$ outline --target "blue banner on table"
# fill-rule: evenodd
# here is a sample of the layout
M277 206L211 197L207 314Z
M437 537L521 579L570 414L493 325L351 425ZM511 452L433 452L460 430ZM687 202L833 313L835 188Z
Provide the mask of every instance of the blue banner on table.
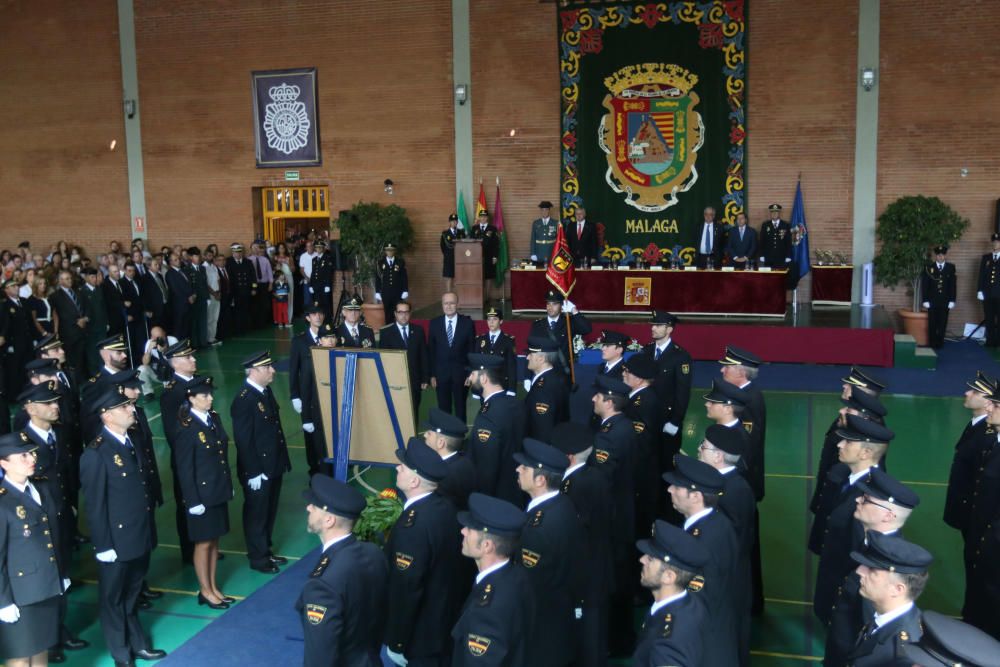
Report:
M808 239L808 232L806 224L801 186L800 181L797 186L790 223L793 238L792 265L789 269L789 284L792 289L796 287L800 279L810 271L810 258Z
M317 77L316 68L262 71L252 72L252 88L254 104L254 113L256 164L257 168L279 168L299 166L318 166L322 164L320 145Z
M562 143L561 206L563 219L571 219L576 208L585 206L588 220L598 224L599 237L603 227L603 257L615 263L642 254L668 260L676 250L687 264L693 263L706 205L717 209L716 221L732 224L745 207L745 157L746 23L743 0L712 0L703 3L587 2L580 0L559 0L557 13L560 44Z

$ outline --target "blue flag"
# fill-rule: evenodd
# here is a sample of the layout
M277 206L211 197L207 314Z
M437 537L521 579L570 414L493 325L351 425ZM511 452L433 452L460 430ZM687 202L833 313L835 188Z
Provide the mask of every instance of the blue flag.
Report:
M793 237L792 261L793 260L791 287L796 287L800 279L810 271L810 258L807 227L805 217L803 200L800 181L798 181L790 223Z

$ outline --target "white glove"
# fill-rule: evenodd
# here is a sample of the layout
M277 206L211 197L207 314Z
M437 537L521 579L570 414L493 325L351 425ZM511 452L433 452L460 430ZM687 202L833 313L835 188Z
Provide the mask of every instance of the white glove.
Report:
M786 263L791 263L791 258L786 257L785 260Z
M516 392L512 390L507 390L506 393L507 395L512 397L516 397Z
M303 423L302 427L304 432L310 433L314 433L315 429L314 423L310 422L306 422L308 423Z
M105 551L97 553L96 558L100 561L106 563L114 563L117 559L117 554L114 549L110 549Z
M404 291L401 295L401 298L405 300L406 299L407 299L409 295L408 291Z
M193 507L189 508L189 513L196 516L200 516L204 514L206 510L206 508L202 503Z
M374 296L375 300L377 303L381 303L382 302L382 298L380 293L376 292Z
M531 381L530 379L526 379L523 381L523 385L526 392L530 392L531 386Z
M533 254L529 257L532 261L536 261L538 260L537 255Z
M302 402L300 398L293 398L291 402L295 412L301 414L302 410Z
M252 491L256 491L260 490L263 481L267 480L268 478L265 474L261 474L248 480L248 485Z
M949 310L954 308L955 306L955 302L949 302L948 304L948 308Z
M563 310L571 314L577 314L578 310L575 304L567 299L564 302L563 306Z
M401 654L386 648L387 657L394 663L401 667L405 667L408 663L407 659Z
M672 436L678 433L679 427L669 422L664 424L662 431L667 434Z
M984 299L984 295L982 291L978 291L980 292L977 292L977 298L978 300L983 301Z
M331 292L331 288L329 286L325 286L327 287L324 287L324 293L329 293Z
M922 307L929 310L930 306L929 302L925 301L922 303Z
M583 618L583 609L580 607L576 607L578 608L574 608L574 615L576 620L579 620Z
M67 591L70 588L71 584L71 579L69 578L63 578L62 581L62 588L63 592Z
M20 613L16 604L10 604L0 610L0 621L7 623L14 623L18 621L20 617Z

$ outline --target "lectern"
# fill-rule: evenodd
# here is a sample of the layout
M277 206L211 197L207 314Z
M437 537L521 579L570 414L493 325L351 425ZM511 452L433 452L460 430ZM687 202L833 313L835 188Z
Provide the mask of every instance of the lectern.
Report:
M475 239L463 239L455 241L455 278L454 283L459 301L459 311L476 319L482 319L483 298L482 241Z

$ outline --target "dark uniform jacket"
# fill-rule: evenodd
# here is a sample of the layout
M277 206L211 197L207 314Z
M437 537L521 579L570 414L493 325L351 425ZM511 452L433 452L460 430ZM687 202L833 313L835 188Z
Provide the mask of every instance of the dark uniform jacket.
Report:
M95 344L107 337L108 327L108 317L103 292L100 287L92 288L87 284L80 290L80 294L83 313L88 319L86 330L88 345Z
M766 406L763 394L757 384L751 381L743 389L749 400L741 417L745 429L749 436L747 455L744 460L746 467L746 476L753 492L756 501L760 502L765 497L765 450L766 428Z
M379 655L383 633L384 604L388 576L385 557L375 544L357 540L352 534L324 550L295 605L301 619L305 639L304 667L337 667L342 666L381 667L382 663Z
M470 238L482 240L482 256L483 280L494 279L496 274L496 266L495 261L497 260L499 251L499 233L496 227L491 224L487 224L484 230L478 223L472 227Z
M315 295L329 294L324 289L331 288L330 294L332 294L332 283L336 264L334 254L327 250L322 253L313 257L312 263L312 267L309 279L309 286Z
M149 554L153 547L153 501L143 469L148 465L143 459L141 448L131 450L105 429L100 433L88 446L81 457L80 466L81 484L86 499L87 517L91 540L97 554L114 548L119 561L135 560Z
M310 328L292 338L290 349L289 370L289 398L302 400L302 423L315 423L314 419L319 420L318 404L316 402L316 392L311 348L318 345L318 339L314 338Z
M594 437L594 450L588 463L604 474L609 482L612 494L612 552L616 570L616 585L630 586L631 582L622 580L624 573L631 570L631 562L635 557L635 478L636 434L632 421L622 413L610 417L598 427Z
M389 571L386 630L383 641L389 649L408 658L447 656L451 648L448 636L463 602L464 583L456 574L463 564L460 532L455 530L457 523L455 506L436 492L417 500L403 511L393 528L385 548Z
M988 424L985 415L974 426L971 420L965 427L957 443L950 472L944 510L944 522L957 530L964 530L968 527L970 518L970 509L975 503L975 498L972 494L980 471L979 467L985 453L995 446L997 441L995 429Z
M246 257L239 261L232 257L228 257L226 261L225 266L230 278L232 290L235 298L239 301L249 299L251 295L251 291L257 288L256 268L250 263Z
M136 423L129 430L129 436L135 446L141 448L145 462L149 463L145 469L147 482L149 486L150 494L157 506L162 506L164 502L162 491L162 484L159 474L159 470L155 452L153 436L144 407L135 404ZM153 527L155 535L155 523Z
M556 425L569 420L569 390L563 375L554 369L550 369L536 376L524 401L526 424L525 436L546 442L550 442L552 430Z
M338 347L361 348L375 348L375 339L373 330L365 324L358 323L357 326L358 335L356 337L351 334L350 328L346 322L342 322L335 330L335 334L338 340Z
M690 400L692 376L692 363L690 354L672 340L658 359L655 358L656 346L652 343L643 347L643 353L653 359L658 371L652 386L660 401L663 423L671 423L681 429Z
M54 520L56 507L44 487L36 486L41 500L41 506L27 493L22 493L8 480L4 479L0 484L0 588L0 608L15 604L21 607L37 603L62 594L61 580L65 572L65 564L61 562L56 550L58 535Z
M474 586L451 633L453 641L453 667L524 667L531 664L531 654L534 649L529 640L536 621L535 596L526 573L520 565L510 562L486 576ZM566 642L571 643L573 638L567 637Z
M947 308L947 303L956 301L957 290L956 269L954 263L944 262L943 269L939 270L936 263L930 263L921 274L921 293L923 300L930 303L932 308Z
M736 605L749 598L749 563L744 567L737 567L739 557L735 531L729 519L720 511L713 511L687 528L686 532L697 538L712 556L704 569L704 587L696 594L703 596L711 621L711 641L706 642L704 659L702 664L706 667L737 665L737 627L738 615L746 613Z
M1000 297L1000 260L994 261L992 253L986 253L981 258L977 283L977 291L983 292L985 298L996 298Z
M741 558L749 558L753 546L754 534L754 516L757 510L752 491L748 483L738 471L734 469L724 474L724 485L723 494L719 500L719 508L731 521L735 530Z
M770 219L761 224L758 246L758 253L762 265L775 268L785 268L787 264L786 260L791 258L792 246L792 235L789 223L783 220L779 221L777 228Z
M604 376L621 381L623 376L624 364L623 366L624 358L620 359L609 369L606 363L601 364L598 369L598 375Z
M532 222L531 233L530 255L536 257L539 262L547 262L550 260L560 221L550 217L547 222L541 218L536 219Z
M398 325L394 322L383 327L380 331L379 349L389 349L406 350L408 368L411 390L417 393L421 392L421 385L429 383L431 372L424 330L421 326L411 323L407 325L408 333L408 339L404 341Z
M263 393L246 383L234 399L231 406L231 413L237 456L237 469L241 481L249 480L263 473L271 480L291 469L285 437L281 427L279 409L273 394L267 387Z
M446 476L439 484L437 490L438 494L450 500L458 510L464 510L468 508L469 495L477 490L477 472L474 464L465 451L457 451L444 460L447 470Z
M612 519L612 495L607 476L588 463L570 473L562 482L561 491L572 501L581 522L586 541L586 547L579 556L585 560L586 584L584 591L585 605L596 606L603 603L612 590L614 582L614 570L611 547Z
M402 257L394 257L391 268L389 265L388 258L384 256L377 261L375 276L375 291L380 293L383 302L393 304L400 300L402 293L409 291L408 284L408 276L405 261Z
M556 667L569 664L574 658L576 642L566 640L572 636L576 625L574 609L583 608L586 577L594 575L583 568L587 560L579 556L589 545L585 545L583 528L572 500L557 491L554 496L540 503L528 511L528 519L521 535L521 561L536 599L536 621L530 639L531 650L526 664L541 667Z
M517 485L515 470L517 465L513 458L513 453L521 451L525 431L524 410L520 402L499 390L484 401L475 417L467 442L466 451L475 466L477 475L477 491L507 500L522 508L525 504L525 495Z
M443 263L442 268L442 276L448 278L453 278L455 271L455 264L454 249L456 240L465 238L465 231L460 227L456 227L453 231L450 227L442 232L440 238L440 247L442 254Z
M501 331L497 335L495 344L491 344L491 336L490 331L476 337L474 343L474 351L477 353L501 356L505 362L504 366L506 379L504 385L507 390L516 391L517 373L517 355L514 337Z
M24 384L25 371L24 367L33 357L32 349L33 341L30 311L22 298L17 301L7 298L0 305L0 335L5 340L0 348L0 357L3 361L5 386L9 400L13 401Z
M915 606L907 612L881 627L869 637L860 639L848 656L848 664L854 667L880 667L912 664L911 660L906 659L902 649L905 644L918 642L923 634L920 610Z
M664 665L691 666L702 665L705 641L706 629L714 627L714 619L710 621L702 599L695 593L686 592L683 597L663 606L652 615L647 614L643 622L631 664L635 667L660 667Z
M533 321L528 336L546 337L558 343L558 351L564 368L562 369L569 377L569 351L566 324L566 314L561 314L555 323L554 327L550 326L547 316ZM588 319L580 312L570 316L570 328L573 336L580 335L584 336L592 332L592 326Z
M228 457L229 440L218 414L213 411L209 413L212 426L208 426L192 413L180 421L174 449L177 463L177 473L182 493L182 501L187 509L201 505L209 507L225 504L231 500L234 494Z

